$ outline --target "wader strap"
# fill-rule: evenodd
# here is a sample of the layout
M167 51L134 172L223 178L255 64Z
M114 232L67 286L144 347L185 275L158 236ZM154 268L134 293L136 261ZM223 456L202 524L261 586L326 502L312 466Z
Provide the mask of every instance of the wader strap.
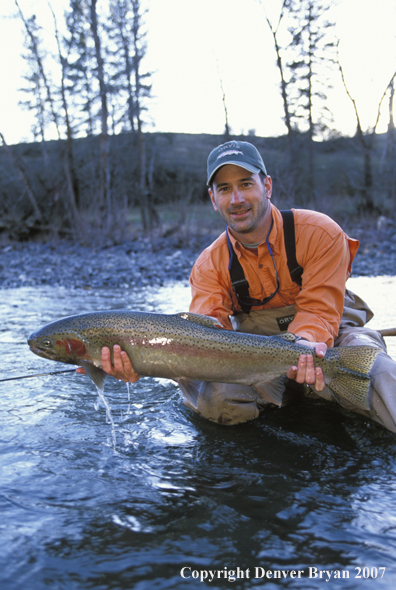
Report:
M227 241L229 252L229 263L228 268L233 289L243 313L249 314L250 310L253 305L262 305L268 302L275 294L275 293L261 302L251 299L249 293L249 285L244 273L243 269L236 255L232 246L227 227L226 232ZM292 210L280 211L283 219L284 240L287 258L287 263L292 281L301 286L302 282L302 267L298 265L296 257L294 218ZM277 276L277 290L279 286L279 281ZM267 241L269 248L268 236ZM270 251L271 257L273 253ZM275 273L276 268L274 263Z
M298 263L296 257L295 230L293 212L289 210L280 211L283 219L284 240L287 258L287 263L292 281L301 286L302 284L302 278L303 268Z
M228 228L226 228L226 234L230 257L228 268L233 289L241 308L244 313L249 314L252 305L242 302L245 301L249 301L250 297L249 292L249 284L245 277L244 272L237 256L236 256L229 237Z
M246 279L241 265L235 253L229 238L228 227L226 229L226 233L230 257L229 266L228 268L233 289L243 313L249 314L252 306L262 306L269 302L276 294L278 292L280 284L272 250L269 241L269 234L272 227L272 222L271 227L268 233L266 240L267 247L273 263L276 279L276 287L274 292L262 300L252 299L249 294L249 285Z

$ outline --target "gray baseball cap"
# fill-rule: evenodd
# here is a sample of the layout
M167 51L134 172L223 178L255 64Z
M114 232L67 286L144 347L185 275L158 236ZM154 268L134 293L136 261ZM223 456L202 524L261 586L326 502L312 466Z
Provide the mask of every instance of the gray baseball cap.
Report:
M209 155L207 163L207 185L209 185L214 175L218 169L227 164L233 164L241 167L253 173L263 172L267 176L266 169L262 158L255 146L247 142L241 141L229 141L215 148Z

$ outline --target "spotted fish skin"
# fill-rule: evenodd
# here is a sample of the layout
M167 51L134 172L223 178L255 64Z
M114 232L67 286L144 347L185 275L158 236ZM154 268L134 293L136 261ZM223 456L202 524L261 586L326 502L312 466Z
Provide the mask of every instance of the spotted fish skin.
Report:
M181 380L199 380L250 385L263 392L262 385L284 374L292 366L296 365L301 354L307 354L307 347L294 343L294 336L290 334L269 337L223 330L214 318L191 313L165 314L116 310L90 313L68 317L48 324L30 336L28 342L32 352L49 359L77 365L101 367L101 348L106 345L112 350L114 344L119 344L128 355L135 369L140 375ZM368 397L370 381L369 374L379 350L368 346L354 347L340 347L329 349L324 358L315 357L315 365L322 368L327 386L338 395L359 407L367 409L369 405Z

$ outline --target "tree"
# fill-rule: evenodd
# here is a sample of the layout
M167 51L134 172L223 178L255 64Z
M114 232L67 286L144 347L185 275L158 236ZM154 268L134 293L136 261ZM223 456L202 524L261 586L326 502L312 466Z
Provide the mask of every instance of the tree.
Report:
M78 214L79 204L79 186L74 159L73 148L73 135L69 113L69 109L66 91L66 75L68 62L68 58L62 52L60 37L55 14L50 6L53 18L55 34L57 44L59 63L61 67L60 93L64 116L64 121L66 129L66 142L64 150L64 167L67 181L71 210L76 223L79 218Z
M105 78L104 59L103 61L101 34L99 27L97 8L97 0L90 0L90 24L95 45L96 73L99 85L100 105L101 103L100 114L101 127L100 142L100 182L99 186L100 194L100 202L105 209L107 216L107 227L110 228L113 213L112 208L109 159L110 147L108 129L107 85Z
M287 130L289 152L291 165L293 170L292 176L294 177L296 159L294 135L292 125L292 119L290 109L290 103L288 93L288 82L286 78L282 55L283 53L279 38L279 30L286 13L290 8L291 0L283 0L277 24L274 26L266 14L266 20L271 32L273 38L276 55L276 62L280 76L280 83L284 114L284 119ZM263 2L261 1L261 5L265 8Z
M23 23L26 36L26 46L28 50L27 60L30 67L30 73L27 77L28 82L33 83L35 102L34 107L36 112L41 141L44 146L46 124L50 122L54 125L59 143L61 144L61 118L58 112L57 90L49 76L45 64L46 53L43 49L40 34L41 28L37 23L34 15L27 20L24 15L17 0L15 0L19 15ZM61 68L61 88L60 92L66 125L68 141L61 148L62 160L67 183L70 207L69 211L71 219L74 223L78 222L76 195L78 191L78 186L73 159L71 131L69 122L68 109L64 85L64 59L61 52L59 37L55 15L50 6L54 18L55 34L58 47L59 64ZM47 161L47 152L44 147L44 160Z
M151 74L143 71L142 64L147 51L146 35L143 22L144 13L140 0L112 0L110 6L113 25L111 34L114 45L114 53L117 57L117 62L114 66L112 80L113 88L120 96L126 96L125 107L121 111L120 120L127 120L134 137L134 148L137 152L138 172L138 201L141 213L144 232L159 223L158 215L152 203L150 185L150 175L147 168L147 147L143 127L144 127L143 114L146 109L146 100L150 97L151 87L149 80Z
M353 105L356 118L356 135L359 141L363 157L363 182L361 188L361 197L360 210L369 213L375 212L377 208L375 204L373 190L373 171L372 160L374 141L381 113L381 109L383 101L389 88L392 89L396 75L396 71L392 76L381 97L378 106L376 120L374 126L365 132L363 130L359 113L356 101L352 96L348 88L342 66L338 58L338 63L345 90ZM391 136L393 132L392 129L393 119L391 109L390 116ZM391 165L394 166L394 161Z
M143 62L147 46L144 29L142 4L140 0L108 0L100 3L96 0L69 0L69 7L65 14L66 32L62 35L52 8L56 49L53 56L41 40L42 30L35 17L25 18L19 6L19 0L14 0L25 31L26 58L28 65L26 93L26 106L34 111L36 118L34 134L41 141L49 178L34 178L37 183L45 184L46 194L50 193L56 184L58 193L66 198L57 199L58 206L67 203L66 211L78 226L85 204L81 188L83 184L89 187L84 194L90 193L95 199L95 210L100 212L102 229L111 227L116 218L112 194L113 186L110 152L110 134L130 130L132 147L130 159L133 163L131 176L135 181L135 190L131 191L141 209L143 226L146 231L159 221L151 200L154 167L152 154L150 171L146 163L146 140L144 132L144 116L151 90L150 74L144 70ZM87 148L81 156L84 163L84 177L80 182L75 159L74 138L85 134L89 136L99 135L99 143L94 136L88 144L92 151L87 160ZM61 173L55 164L60 160L47 147L50 125L55 130L62 156L63 169ZM99 158L94 152L99 144Z
M43 72L43 62L45 56L40 37L41 29L34 15L26 19L17 0L15 1L19 16L24 26L25 39L24 43L26 52L23 56L27 64L27 73L23 76L27 83L27 87L21 89L26 95L26 100L19 102L22 106L34 112L34 118L35 122L32 130L35 139L44 142L45 140L45 131L47 126L48 120L46 104L47 98L47 94L42 74ZM46 155L44 150L44 157Z
M395 75L388 86L389 94L389 118L385 145L381 160L380 171L381 175L384 177L384 181L390 202L393 203L393 210L396 203L396 168L395 164L396 158L396 137L394 115L395 83Z
M327 19L327 13L330 7L330 3L317 0L296 0L288 5L294 24L288 29L292 37L291 47L294 57L287 65L291 75L289 82L289 98L293 113L292 117L300 129L301 127L298 122L302 122L302 129L306 130L308 142L308 189L310 194L314 194L315 187L314 176L314 137L324 133L328 126L325 121L329 118L330 113L325 102L327 91L330 85L325 74L326 68L332 67L335 62L335 53L336 45L333 33L334 24Z
M101 129L97 125L95 113L97 94L95 72L94 74L95 50L90 23L89 12L89 7L86 0L70 0L70 8L65 14L65 21L67 32L62 41L67 57L66 71L67 95L72 108L73 117L72 126L74 132L78 128L80 136L83 128L87 136L91 136Z
M336 46L330 36L332 24L326 18L326 13L329 8L329 3L310 0L283 0L278 17L274 24L266 14L266 21L272 34L280 78L280 85L285 124L287 129L289 160L288 167L288 181L285 191L295 199L297 194L302 194L301 186L305 177L307 179L305 188L311 199L314 195L314 137L322 133L326 127L323 123L328 112L324 102L318 100L326 98L323 82L325 65L333 64L332 49ZM302 132L306 135L308 151L308 174L302 176L301 172L303 151L297 147L303 137ZM260 1L265 11L265 0Z

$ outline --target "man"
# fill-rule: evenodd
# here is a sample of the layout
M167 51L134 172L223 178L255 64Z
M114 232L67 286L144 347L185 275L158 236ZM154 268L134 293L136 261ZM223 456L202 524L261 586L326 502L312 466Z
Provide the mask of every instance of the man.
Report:
M344 289L359 244L344 233L338 225L327 216L313 211L293 210L294 247L297 262L302 272L300 281L291 275L286 247L283 216L271 202L272 180L257 149L248 142L231 141L217 147L209 154L207 183L212 204L227 225L226 231L200 255L192 270L190 279L192 292L190 311L216 317L224 328L266 335L278 334L286 330L296 336L300 344L307 345L307 353L300 356L298 366L290 368L285 376L268 385L268 397L263 397L253 388L221 383L180 384L185 395L185 405L211 420L226 424L235 424L256 418L273 397L273 390L283 399L283 393L293 384L326 399L331 399L378 422L396 433L396 363L387 355L383 338L376 332L363 326L373 315L362 299ZM367 408L352 406L334 394L326 387L321 369L314 367L313 354L324 356L328 347L367 344L381 349L371 373L372 383ZM102 360L104 370L119 379L134 382L139 378L125 353L114 347L114 367L110 361L110 351L104 348Z

